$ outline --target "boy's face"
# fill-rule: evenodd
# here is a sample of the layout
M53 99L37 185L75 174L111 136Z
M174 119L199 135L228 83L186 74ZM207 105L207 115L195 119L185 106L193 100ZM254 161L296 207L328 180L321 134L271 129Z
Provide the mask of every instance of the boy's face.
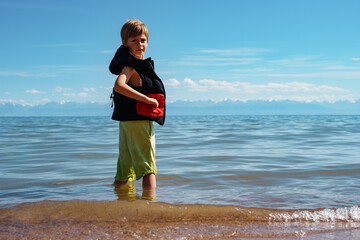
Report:
M137 36L128 38L129 39L125 42L123 41L124 46L128 47L133 55L140 59L144 59L144 54L146 50L148 43L147 38L145 34L142 34Z

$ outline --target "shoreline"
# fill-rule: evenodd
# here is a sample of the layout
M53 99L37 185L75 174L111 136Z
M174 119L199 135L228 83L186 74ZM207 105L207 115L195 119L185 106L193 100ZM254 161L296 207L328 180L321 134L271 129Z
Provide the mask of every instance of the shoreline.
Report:
M89 201L72 200L68 201L47 201L32 203L24 203L11 208L0 208L0 238L33 239L59 238L66 239L87 239L92 238L107 239L111 238L134 239L142 238L149 239L207 239L268 238L283 239L314 236L323 238L330 235L360 237L360 230L359 207L348 208L348 219L338 219L329 217L322 219L308 218L311 214L315 216L327 210L336 214L337 209L299 210L286 210L258 208L251 208L229 205L183 204L179 205L157 202L150 202L145 200L125 201ZM302 211L303 217L286 219L278 216L300 216Z

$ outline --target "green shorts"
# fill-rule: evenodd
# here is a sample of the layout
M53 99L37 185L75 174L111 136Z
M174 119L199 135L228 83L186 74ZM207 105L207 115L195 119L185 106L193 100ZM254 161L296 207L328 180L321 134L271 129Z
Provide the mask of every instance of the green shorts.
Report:
M117 172L115 178L116 180L123 181L129 180L130 181L138 180L144 176L151 173L156 174L157 171L155 161L155 137L153 123L152 121L144 120L139 121L120 121L119 130L120 130L119 137L119 154L117 166Z

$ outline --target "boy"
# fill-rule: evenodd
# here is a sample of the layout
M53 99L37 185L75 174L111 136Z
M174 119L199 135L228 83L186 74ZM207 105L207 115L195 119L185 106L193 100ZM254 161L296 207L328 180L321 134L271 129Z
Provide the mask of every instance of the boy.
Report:
M155 161L155 138L153 126L153 120L163 126L165 119L165 89L163 83L154 71L154 64L151 58L144 59L144 54L148 44L148 30L144 23L138 20L130 20L124 24L121 30L122 45L117 51L109 67L110 71L114 74L119 75L115 83L112 96L115 106L112 119L120 121L119 150L119 154L116 174L114 183L117 185L125 184L129 181L137 180L143 177L143 186L152 188L156 188L156 178L155 176L157 171Z

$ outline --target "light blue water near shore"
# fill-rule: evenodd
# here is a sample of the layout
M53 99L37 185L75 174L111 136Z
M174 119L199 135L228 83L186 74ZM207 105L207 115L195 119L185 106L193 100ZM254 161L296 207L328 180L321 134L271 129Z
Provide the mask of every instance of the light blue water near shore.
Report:
M156 201L176 204L183 203L195 203L290 209L338 208L354 206L360 204L360 116L191 116L187 117L169 116L164 127L156 126L158 185L156 193ZM0 121L0 207L7 207L26 202L35 202L45 200L70 200L74 199L95 200L115 200L123 197L122 193L116 192L112 184L116 168L118 145L118 123L107 117L1 117ZM141 198L142 190L140 181L134 183L133 198Z

